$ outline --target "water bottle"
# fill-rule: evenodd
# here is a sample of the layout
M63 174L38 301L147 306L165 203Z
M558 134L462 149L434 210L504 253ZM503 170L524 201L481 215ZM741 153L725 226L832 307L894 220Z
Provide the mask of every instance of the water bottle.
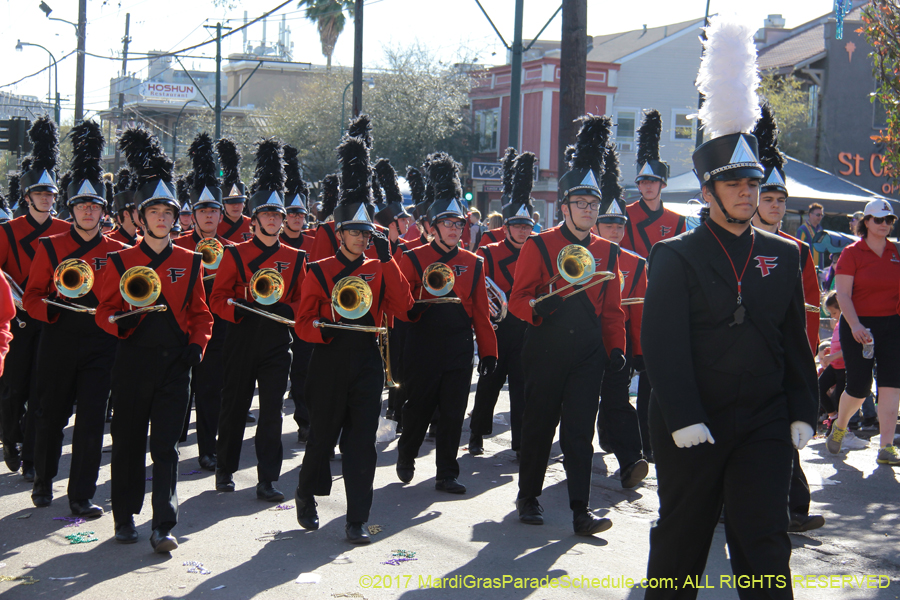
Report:
M869 342L863 345L862 354L865 359L874 359L874 339L871 330L867 328L866 331L872 341Z

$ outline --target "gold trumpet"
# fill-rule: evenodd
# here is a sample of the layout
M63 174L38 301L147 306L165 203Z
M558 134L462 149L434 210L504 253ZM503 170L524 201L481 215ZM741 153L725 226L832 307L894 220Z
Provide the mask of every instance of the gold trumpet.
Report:
M435 262L428 266L424 271L422 275L423 289L437 298L425 299L421 299L422 293L422 289L420 289L419 299L414 302L419 303L428 303L432 304L449 303L461 303L461 299L457 297L449 297L447 296L453 289L455 282L455 277L451 269L446 264L439 262Z
M9 274L4 271L3 274L9 284L15 306L26 313L22 299L24 294L20 287ZM16 316L15 319L19 328L24 328L27 324Z
M276 269L264 268L254 273L249 283L250 293L255 302L262 305L273 305L283 297L285 285L283 278ZM291 327L295 327L295 321L269 312L234 302L234 299L228 299L228 304Z
M626 306L630 305L641 304L644 302L644 298L634 297L636 298L629 298L621 300L621 306Z
M390 349L389 340L390 330L386 328L384 333L380 334L378 341L381 352L382 359L384 363L385 377L385 386L389 388L399 388L400 384L393 379L390 363ZM382 322L387 323L387 314L382 314Z
M203 266L208 270L216 270L220 264L224 251L224 247L218 240L213 237L208 237L200 240L195 247L194 252L201 254ZM215 279L215 273L203 277L204 281Z
M161 281L157 273L151 268L144 266L134 266L125 271L120 280L120 292L124 300L130 305L138 308L123 313L119 315L109 316L109 322L113 323L124 317L151 312L163 312L169 308L165 305L154 305L161 292Z
M489 303L489 307L492 323L492 327L496 330L499 322L503 320L506 316L508 307L507 298L505 294L495 282L490 278L486 276L485 279Z
M577 285L585 285L563 298L568 298L606 281L615 278L615 274L607 271L596 271L596 263L589 251L582 246L575 244L570 244L561 250L557 258L557 267L561 278L565 280L568 284L530 301L529 305L533 307L538 303L552 296L560 293ZM600 278L586 285L585 284L596 276ZM551 282L555 280L551 277Z
M53 283L59 295L66 298L75 299L83 297L91 291L94 281L93 271L86 261L76 258L72 258L63 261L56 267L53 277ZM95 314L97 309L82 306L74 303L68 304L54 301L44 298L44 303L75 312L91 314Z
M370 287L364 280L356 276L347 276L337 282L332 290L331 301L332 317L336 322L335 312L343 318L350 320L358 319L368 313L373 303L373 295ZM330 323L314 320L313 326L319 328L323 327L380 334L386 335L387 327L381 327L350 324Z
M805 304L805 308L806 312L815 313L820 313L820 308L817 306L809 304Z

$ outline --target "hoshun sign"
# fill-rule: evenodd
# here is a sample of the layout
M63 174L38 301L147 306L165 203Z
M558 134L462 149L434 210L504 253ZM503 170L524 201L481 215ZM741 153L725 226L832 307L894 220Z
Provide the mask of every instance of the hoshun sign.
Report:
M883 164L883 155L876 152L871 152L866 155L852 152L839 152L837 156L838 164L835 169L836 173L852 182L887 196L900 197L900 184L890 182L890 167Z
M192 84L179 84L164 82L157 82L149 81L140 85L140 93L144 98L152 100L190 100L195 98L197 94L196 86Z

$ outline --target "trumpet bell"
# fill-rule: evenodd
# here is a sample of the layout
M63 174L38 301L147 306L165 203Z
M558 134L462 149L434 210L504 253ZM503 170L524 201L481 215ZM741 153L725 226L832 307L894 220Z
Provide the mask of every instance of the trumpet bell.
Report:
M153 269L143 266L136 266L127 270L120 280L120 293L127 303L136 307L146 307L155 303L161 292L161 281L158 275Z
M284 293L284 279L275 269L265 268L257 271L252 277L249 283L251 294L255 302L264 305L270 305L274 304L280 300Z
M60 295L72 299L81 298L91 291L94 281L93 271L88 263L81 259L73 258L65 260L58 265L54 272L53 281L55 287Z
M341 279L333 288L331 297L334 310L343 318L353 320L360 318L369 312L374 298L371 289L365 281L356 276L349 276Z
M445 296L451 292L455 283L455 277L450 267L443 263L435 262L428 266L424 271L422 276L423 286L428 293L434 296L440 297Z
M594 258L587 249L582 246L575 244L570 244L562 249L558 255L557 260L557 264L558 270L562 278L569 283L573 284L593 275L596 270L596 264Z
M222 244L214 238L202 238L196 246L194 251L202 255L203 266L209 270L214 270L218 268L224 253L224 248Z

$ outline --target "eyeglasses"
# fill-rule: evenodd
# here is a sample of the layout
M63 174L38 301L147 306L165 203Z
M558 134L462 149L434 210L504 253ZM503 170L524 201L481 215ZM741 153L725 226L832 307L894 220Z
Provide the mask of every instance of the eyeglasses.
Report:
M894 215L884 216L886 217L872 217L873 224L880 225L886 222L891 225L895 222L896 218Z
M592 202L581 200L574 200L569 203L575 205L579 209L584 210L599 211L600 206L600 202Z
M363 236L364 237L372 237L372 232L360 230L344 230L344 233L348 234L351 237L355 238Z
M74 209L77 212L97 212L103 210L103 208L101 205L88 202L75 204Z
M443 226L449 229L450 228L462 230L465 225L464 221L459 221L443 220L439 222L439 225Z

